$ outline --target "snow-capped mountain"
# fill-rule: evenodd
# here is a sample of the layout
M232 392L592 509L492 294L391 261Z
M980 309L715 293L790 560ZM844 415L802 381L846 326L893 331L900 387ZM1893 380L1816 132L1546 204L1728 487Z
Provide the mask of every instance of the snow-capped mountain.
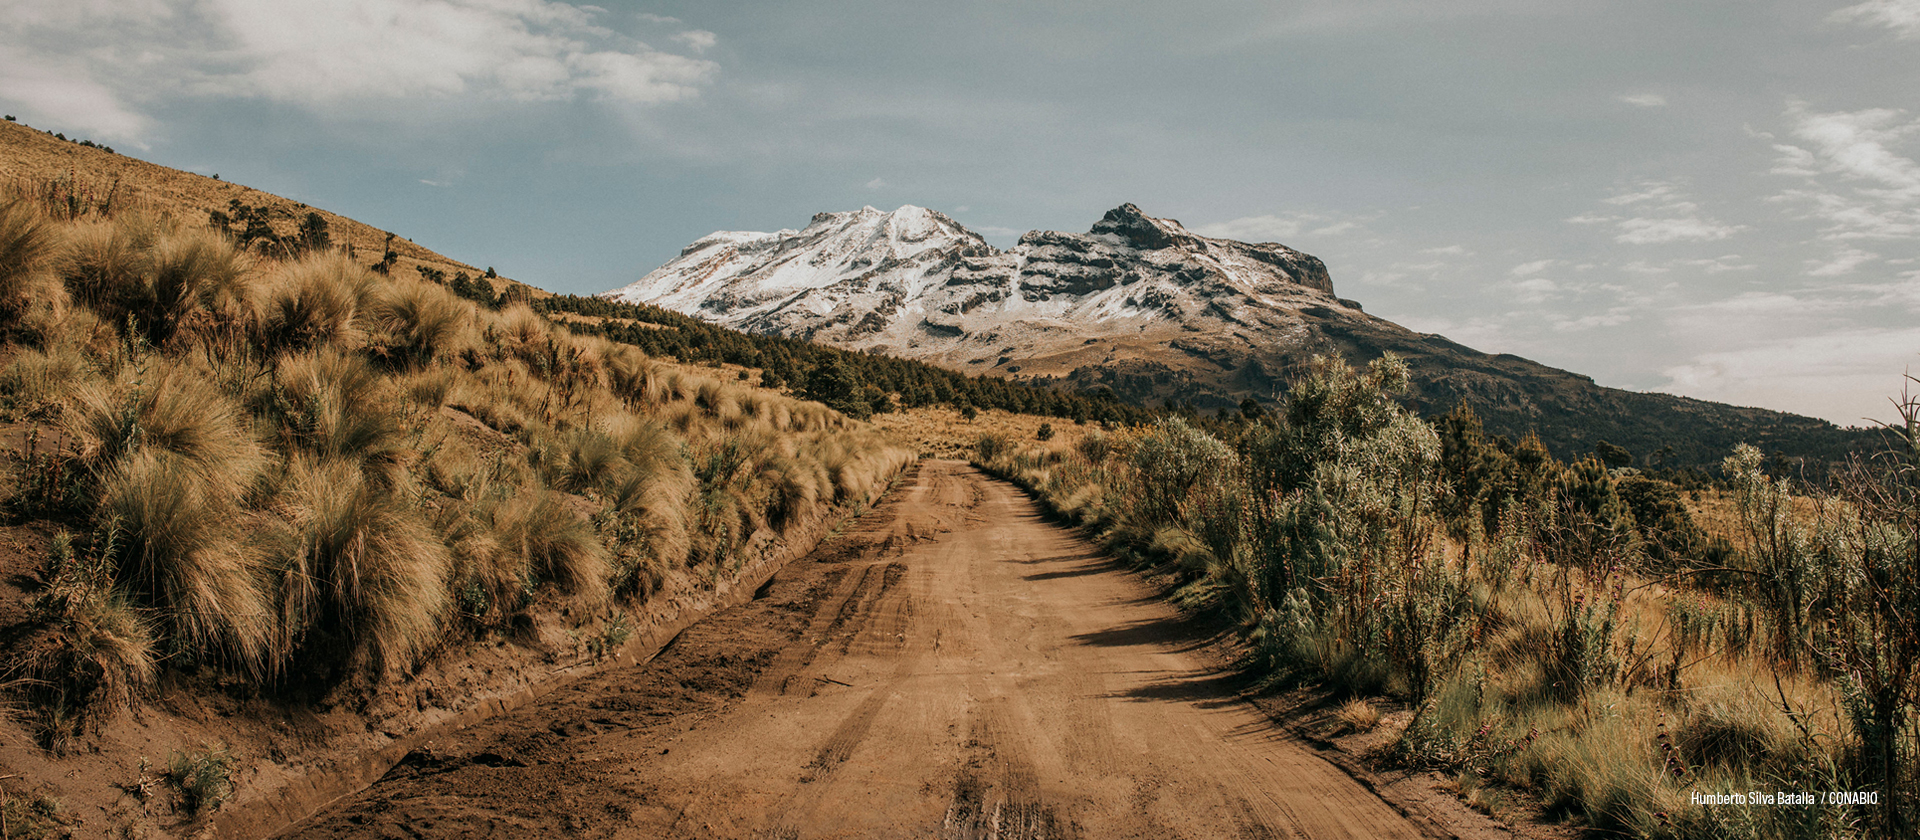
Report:
M1556 455L1576 458L1601 438L1643 454L1674 446L1679 463L1713 464L1740 441L1826 457L1853 445L1848 432L1811 418L1597 386L1590 378L1507 354L1491 355L1363 313L1356 302L1336 297L1326 266L1317 258L1275 243L1251 244L1196 235L1171 219L1149 217L1128 203L1105 214L1087 233L1029 232L1011 249L999 250L946 215L919 207L817 214L806 228L768 233L719 232L696 241L669 263L605 297L661 306L729 327L908 357L972 373L989 373L1082 391L1105 388L1133 402L1183 402L1203 409L1236 405L1248 396L1271 404L1316 354L1363 362L1390 351L1408 361L1415 388L1406 400L1422 411L1441 412L1465 402L1491 430L1515 438L1535 430Z
M881 301L924 295L927 283L941 284L955 255L993 252L983 239L940 213L907 205L889 214L870 207L851 212L816 214L806 229L774 232L715 232L691 244L675 259L635 283L605 296L632 302L645 302L711 319L735 328L752 329L761 323L829 321L834 315L869 309Z
M1190 356L1243 355L1250 344L1295 343L1305 336L1304 323L1337 309L1357 313L1357 306L1336 298L1326 269L1319 259L1278 244L1251 244L1199 236L1170 219L1153 218L1128 203L1109 212L1085 234L1031 231L1004 252L942 213L909 205L887 213L869 207L853 212L817 214L806 228L768 233L717 232L692 243L679 257L606 298L663 306L737 329L806 338L853 349L876 349L964 369L1060 377L1088 364L1119 361L1111 340L1162 356L1169 341Z

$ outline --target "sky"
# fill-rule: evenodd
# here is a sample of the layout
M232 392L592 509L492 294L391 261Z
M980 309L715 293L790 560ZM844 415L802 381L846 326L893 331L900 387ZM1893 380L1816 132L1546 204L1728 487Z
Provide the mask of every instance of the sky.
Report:
M1510 0L1267 2L687 2L572 4L547 0L0 0L0 109L29 124L322 206L545 289L586 294L629 284L709 231L801 228L815 212L914 204L943 211L1004 247L1032 228L1081 231L1124 201L1208 235L1283 243L1324 259L1339 294L1407 327L1593 376L1599 384L1791 411L1854 426L1891 418L1907 372L1920 366L1920 0L1630 2Z

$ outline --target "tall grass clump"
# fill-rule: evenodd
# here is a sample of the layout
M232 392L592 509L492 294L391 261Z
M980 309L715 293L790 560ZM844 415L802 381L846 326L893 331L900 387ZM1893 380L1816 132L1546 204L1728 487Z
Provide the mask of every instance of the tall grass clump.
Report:
M402 670L438 640L450 607L451 553L440 535L407 498L369 477L358 461L343 458L298 456L290 464L274 507L290 527L291 542L272 571L279 632L276 660L291 663L317 659L320 664L338 665L331 657L347 652L351 664L370 665L382 673Z
M257 343L268 351L299 350L328 345L343 349L356 347L364 337L360 311L376 280L372 274L343 255L329 254L281 264L269 274L255 303L256 311L254 329Z
M605 599L608 583L608 553L583 513L570 507L562 495L548 490L530 489L506 503L495 513L494 526L503 549L522 560L537 581L553 582L563 590L594 605Z
M51 419L52 410L66 397L97 377L97 373L84 354L76 348L58 345L48 348L22 348L0 368L0 409L15 418Z
M324 459L346 459L371 472L385 472L410 456L402 417L391 401L391 382L363 357L329 346L281 357L273 370L274 388L262 413L275 418L285 447L307 452Z
M56 255L60 237L56 228L33 203L19 198L0 198L0 324L10 331L17 327L36 303L46 300L58 286L44 271Z
M374 347L381 357L398 366L418 366L437 359L450 359L471 348L475 339L473 307L441 286L414 280L394 280L372 298L370 321L375 336Z
M182 227L171 222L140 214L121 214L109 221L84 224L70 240L58 269L69 296L93 310L103 320L131 333L136 331L148 344L165 345L184 329L212 327L217 322L231 322L243 317L252 277L250 260L214 231Z
M112 382L90 385L72 397L62 427L78 445L78 465L87 470L97 502L96 527L120 531L116 580L163 613L169 643L179 652L198 652L256 669L263 660L268 627L260 586L258 558L245 547L236 514L270 462L244 411L214 385L187 370L162 366L149 358L147 369L129 368Z

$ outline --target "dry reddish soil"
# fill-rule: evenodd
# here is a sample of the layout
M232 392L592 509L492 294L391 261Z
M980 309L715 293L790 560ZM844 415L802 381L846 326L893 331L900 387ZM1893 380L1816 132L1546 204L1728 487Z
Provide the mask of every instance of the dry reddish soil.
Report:
M1204 649L1213 634L1176 614L1153 590L1068 530L1047 520L1027 497L959 462L925 462L913 480L846 533L776 574L754 600L692 625L650 662L600 672L521 709L424 745L374 785L285 832L290 838L459 836L1100 838L1241 837L1422 837L1427 833L1246 702Z

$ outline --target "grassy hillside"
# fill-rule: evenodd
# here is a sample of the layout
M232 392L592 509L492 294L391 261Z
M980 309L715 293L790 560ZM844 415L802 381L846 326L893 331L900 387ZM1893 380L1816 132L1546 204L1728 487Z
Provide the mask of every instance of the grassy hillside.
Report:
M11 445L0 460L0 510L13 546L45 534L42 556L9 558L28 591L6 604L0 665L34 739L55 754L82 748L103 725L169 679L214 673L267 697L306 698L371 692L479 639L514 637L534 614L560 615L589 652L617 647L656 592L695 590L736 573L745 555L780 540L834 506L868 503L914 455L867 426L830 409L652 357L637 348L558 328L523 303L491 311L417 276L379 276L335 248L285 258L240 248L229 234L141 209L116 208L65 222L36 195L0 202L0 431Z
M244 235L255 214L272 237L258 236L248 244L272 256L287 257L289 248L280 244L298 242L309 213L323 221L329 242L365 265L375 264L390 248L395 254L389 273L396 276L416 277L422 267L452 276L463 272L477 279L488 272L429 250L404 237L322 209L239 184L143 161L76 138L62 139L55 134L13 122L0 122L0 183L13 193L34 196L52 217L65 220L109 216L119 209L166 215L186 224L209 224L218 213L225 216L234 235ZM493 280L496 290L537 298L544 292L501 278ZM235 204L248 210L243 219Z

